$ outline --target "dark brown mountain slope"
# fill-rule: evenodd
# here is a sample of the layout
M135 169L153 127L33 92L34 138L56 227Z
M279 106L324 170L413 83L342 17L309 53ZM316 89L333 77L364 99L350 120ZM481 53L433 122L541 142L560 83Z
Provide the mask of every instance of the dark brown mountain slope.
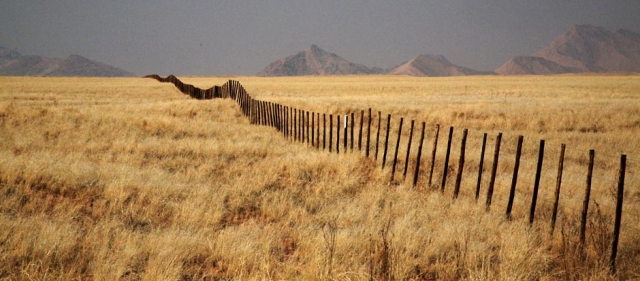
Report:
M373 68L369 68L363 65L352 63L332 53L327 52L315 45L314 44L297 54L285 57L273 62L256 75L261 76L293 76L316 75L335 75L358 74L367 74L382 73L382 69Z
M13 49L9 49L2 46L0 46L0 64L4 63L4 62L17 59L21 57L22 56L17 50Z
M124 77L135 76L133 73L99 62L94 61L78 55L71 55L59 64L58 67L49 73L45 74L45 76L83 76L106 77Z
M0 75L5 76L45 76L52 71L57 68L61 61L59 59L51 58L40 56L21 56L20 58L12 60L7 61L0 65Z
M496 73L504 75L520 75L543 74L558 74L579 72L579 69L560 65L560 64L545 59L540 57L524 56L517 56L511 58L508 62L504 64L495 71Z
M85 76L108 77L121 77L136 76L133 73L102 63L90 60L78 55L72 55L64 60L35 55L31 56L23 56L15 50L11 50L0 46L0 76Z
M437 77L444 76L454 76L477 75L492 75L496 73L475 70L453 64L447 60L444 56L438 55L419 55L412 60L397 67L390 71L389 74L398 75L423 76Z
M620 30L612 32L602 27L598 27L590 25L575 25L565 34L558 37L547 47L539 51L535 55L557 63L561 65L575 68L582 72L640 72L640 34L627 30Z

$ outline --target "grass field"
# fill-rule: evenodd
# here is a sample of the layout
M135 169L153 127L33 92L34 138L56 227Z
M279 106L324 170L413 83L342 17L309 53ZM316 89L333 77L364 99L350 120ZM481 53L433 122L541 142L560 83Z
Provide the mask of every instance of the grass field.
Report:
M640 115L640 76L559 76L422 78L382 76L271 78L243 77L179 77L203 89L237 79L254 98L327 114L346 114L372 108L377 122L377 112L392 115L391 152L394 148L399 117L406 118L399 155L406 154L409 119L427 123L423 157L423 171L428 169L436 123L441 125L433 185L428 187L423 173L416 189L401 179L389 184L389 171L360 151L337 155L286 140L275 129L249 124L232 100L193 100L177 91L173 85L143 78L34 78L0 77L0 279L15 280L266 280L391 280L640 280L640 190L638 186ZM608 266L618 162L622 152L629 158L617 275L610 274ZM443 194L439 191L448 126L455 127L450 166L456 170L462 128L470 130L460 199L452 200L452 176ZM480 201L484 200L496 133L504 134L493 206L490 213L474 197L482 133L489 133ZM586 245L578 244L579 217L583 199L589 148L597 152ZM560 144L568 145L560 213L554 236L549 236L549 222ZM521 134L525 140L513 218L508 222L503 216L514 163L515 140ZM527 216L540 139L547 140L536 222L529 228ZM412 152L417 149L415 131Z

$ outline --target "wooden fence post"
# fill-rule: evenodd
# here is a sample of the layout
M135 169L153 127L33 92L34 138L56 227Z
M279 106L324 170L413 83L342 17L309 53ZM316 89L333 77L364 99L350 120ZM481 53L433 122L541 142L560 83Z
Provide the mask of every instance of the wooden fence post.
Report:
M266 102L264 101L262 101L261 104L261 109L263 120L263 125L267 126L268 124L268 118L266 106Z
M255 102L252 98L249 102L250 102L250 107L249 111L250 117L250 124L254 125L255 123L255 116L254 111L255 107L254 106Z
M497 171L499 156L500 146L502 135L502 133L499 133L496 139L496 143L494 152L494 156L491 173L489 186L487 191L486 206L486 211L490 211L490 206L492 202L492 197L494 189L496 173Z
M461 145L461 149L458 167L458 171L454 190L454 199L457 199L460 189L465 160L465 151L468 132L468 131L469 130L465 129L463 131L463 135Z
M282 130L283 136L286 140L287 138L287 134L288 130L287 125L287 106L282 105L281 107L282 121Z
M394 176L397 164L397 158L399 150L401 137L402 133L403 118L401 116L398 132L398 136L396 145L395 150L393 162L391 175L390 182L393 182L394 178Z
M626 155L622 154L621 157L617 192L616 205L616 215L614 223L613 237L611 254L610 263L610 269L613 274L617 273L616 272L616 261L618 244L620 231L622 211L623 206L624 192L624 185L626 169Z
M378 122L377 131L376 142L375 157L376 162L378 158L379 145L379 141L381 122L381 113L379 110L378 115Z
M282 105L283 123L283 133L286 141L287 139L288 141L289 131L289 108L290 107Z
M256 100L253 100L252 98L251 102L252 106L251 111L252 116L251 121L252 119L252 124L259 124L258 121L256 111L257 113L257 108L256 104L257 104Z
M384 169L386 163L386 159L388 148L388 143L390 131L390 128L391 114L388 114L387 124L386 129L386 133L384 149L383 157L382 162L382 169Z
M260 105L260 121L261 119L260 125L265 126L267 125L267 114L266 105L265 107L266 102L264 101L259 101Z
M261 125L261 121L259 112L259 101L257 100L253 100L253 104L254 124L259 125Z
M271 127L278 129L278 111L275 103L271 102L268 104L270 105L269 108L271 111Z
M246 116L249 117L251 116L252 102L253 99L252 98L247 92L245 95L245 104Z
M307 146L310 142L310 137L309 133L310 128L309 116L310 115L309 111L306 111L306 140Z
M278 129L278 120L279 116L278 115L277 104L273 103L271 103L271 107L272 113L273 123L272 127L274 127L277 131Z
M251 116L252 112L252 110L253 102L252 104L253 99L247 92L245 99L246 104L247 116Z
M589 162L587 178L586 183L585 193L585 197L583 203L583 207L581 219L580 236L580 242L583 247L585 245L586 237L586 226L588 213L588 209L592 182L592 178L594 163L595 152L592 148L589 152Z
M251 106L251 112L253 120L253 124L261 125L260 124L260 117L258 114L259 110L258 109L258 101L256 100L251 100L252 105Z
M266 102L266 108L268 119L268 125L269 127L273 127L274 122L273 118L273 114L272 103L270 102ZM233 95L233 92L232 93Z
M293 138L294 142L297 142L298 140L298 128L297 123L298 123L297 119L298 119L297 109L294 108L293 111L293 133L294 131Z
M241 87L240 96L240 108L242 108L242 114L244 114L244 116L247 116L247 93ZM201 90L201 94L203 99L206 98L206 92Z
M319 147L320 141L320 114L318 111L316 119L317 120L317 124L316 141L316 149L319 150L320 146Z
M291 137L293 142L297 142L298 140L298 109L296 108L292 108L291 111L291 120L292 118L291 125Z
M280 112L281 109L279 104L274 103L273 105L274 115L274 120L275 124L274 127L275 127L277 131L282 131L282 128L280 127L281 119L282 118Z
M243 115L244 113L245 117L249 117L250 115L250 110L249 112L250 105L250 101L247 93L243 91L243 101L242 99L243 105ZM204 94L205 94L204 98L206 99L207 92L205 90Z
M245 104L245 93L241 91L237 102L240 108L243 115L246 115ZM205 93L202 89L198 89L200 97L200 99L204 99L204 95Z
M254 111L254 101L255 100L251 99L249 101L249 116L250 124L254 125L255 123L255 119Z
M254 119L253 123L259 126L261 121L262 123L262 119L260 117L260 101L256 100L253 100L253 119Z
M243 92L243 97L244 111L245 117L249 117L250 115L250 98L248 94L249 93Z
M341 125L341 120L340 115L337 115L336 117L337 125L336 123L337 128L336 137L336 153L339 154L340 140L340 132L341 128L340 123Z
M323 113L323 150L327 149L326 148L326 115L327 114Z
M291 132L292 124L291 118L292 116L292 108L288 106L287 105L285 113L286 115L286 124L287 136L287 140L290 140L292 136L292 130Z
M315 147L315 112L312 112L311 115L312 116L311 121L311 147Z
M244 113L244 94L241 92L239 92L236 102L240 108L241 112ZM203 91L200 88L196 88L196 94L198 97L198 99L202 99L203 98L202 93L203 95Z
M530 211L529 224L532 225L534 221L535 211L537 202L537 198L539 189L540 180L542 169L544 154L545 141L541 139L539 149L539 155L538 159L536 172L534 186Z
M284 113L283 106L280 104L276 104L277 108L277 114L278 126L278 130L282 132L284 131L284 125L283 127L284 121Z
M349 114L345 114L344 117L344 123L343 127L344 131L344 137L343 141L344 145L344 153L348 152L347 151L348 137L348 127L349 121L348 123L349 118Z
M366 157L368 158L370 154L369 147L370 149L370 136L372 117L372 111L370 107L368 110L368 127L367 132L366 151Z
M408 142L407 151L405 161L405 165L403 173L403 181L406 181L406 179L408 167L411 148L412 140L414 125L414 120L411 120L410 133L409 139Z
M329 145L329 152L332 152L333 144L333 126L334 128L333 124L334 120L333 119L333 115L330 114L329 117L329 137L328 141Z
M247 94L243 89L241 93L241 107L244 115L247 116ZM206 98L206 93L205 91L201 92L204 94L203 98Z
M284 133L285 139L288 139L289 135L289 108L288 106L284 106L283 108L284 126Z
M483 133L483 139L480 157L479 163L477 183L475 197L476 204L478 200L480 192L482 176L483 172L484 158L486 145L487 137L487 133Z
M448 172L449 167L448 167L450 155L450 151L452 142L452 138L454 127L451 126L449 132L448 139L447 148L445 156L444 169L441 186L441 192L444 192L447 178Z
M428 183L428 188L431 188L433 172L434 170L436 153L439 134L440 125L438 123L436 126L436 131L433 144L432 154L430 171Z
M564 155L566 146L565 144L561 144L561 148L560 152L558 169L556 185L555 193L553 210L552 214L551 225L550 235L553 236L554 231L555 227L558 209L560 193L562 178L563 173Z
M516 152L516 156L513 173L511 186L507 205L506 216L507 220L511 220L511 213L515 194L518 175L519 168L522 149L523 140L523 136L521 134L518 138L517 148Z
M240 91L239 92L237 102L240 108L242 113L244 114L244 96L245 98L244 92ZM204 98L203 93L204 95L204 91L201 90L203 89L197 88L197 94L199 95L199 99L203 99Z
M304 142L304 110L299 109L298 112L298 135L298 141L302 143Z
M359 131L358 146L358 150L361 151L362 149L362 138L363 128L364 114L364 110L361 110L360 123Z
M271 102L267 102L267 107L269 118L269 125L270 127L274 127L275 122L274 118L273 105Z
M304 110L300 112L300 121L301 119L300 126L300 142L303 143L304 143L305 137L305 132L304 128L305 120L304 116L307 111L305 110Z
M245 103L246 115L249 116L251 115L251 110L252 102L251 104L252 98L249 94L245 92Z
M302 125L304 121L303 118L304 114L303 116L304 111L300 109L298 109L297 117L298 119L297 129L298 131L298 137L297 141L300 142L302 142L303 138L303 132L304 132L302 128L303 128Z
M263 126L266 125L266 115L264 107L264 101L258 101L258 108L259 106L258 113L260 118L260 122L259 124Z
M277 115L278 129L279 131L283 131L283 106L280 104L276 104L277 108Z
M421 136L420 138L417 156L416 159L416 164L413 181L413 188L417 185L419 174L420 169L421 157L423 145L426 122L422 122Z
M350 139L350 149L353 154L354 144L354 131L355 115L353 111L351 114L351 118Z
M246 109L246 93L243 91L241 91L239 103L242 112L245 117L247 112ZM204 90L200 89L200 91L201 99L205 99L206 95L206 93Z

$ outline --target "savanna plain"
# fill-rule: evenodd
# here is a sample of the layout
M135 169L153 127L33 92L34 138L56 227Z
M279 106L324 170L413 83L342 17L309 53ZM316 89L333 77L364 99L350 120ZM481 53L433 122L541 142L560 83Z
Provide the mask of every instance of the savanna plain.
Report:
M248 77L179 77L182 81L203 88L238 80L253 98L332 116L354 113L356 128L355 146L337 153L286 138L276 128L251 124L232 99L193 100L170 84L144 78L64 78L0 77L0 280L635 280L640 279L640 180L637 175L640 164L640 75L562 75L558 76L496 76L429 78L390 76L346 76L270 78ZM627 155L623 214L615 273L609 267L620 157ZM590 148L596 151L584 245L579 238ZM514 172L516 140L522 134L524 141L511 219L504 217ZM550 225L561 144L566 149L558 216L553 232ZM546 141L534 223L528 221L541 139ZM503 134L491 208L485 206L497 133ZM422 121L426 129L417 185L412 184ZM378 126L384 137L388 115L391 119L388 164L382 169L384 138L377 139ZM468 130L463 170L460 161L463 128ZM394 180L390 180L391 161L397 146L399 155ZM454 127L449 164L444 165L450 128ZM461 169L460 195L455 199L452 190ZM480 161L484 132L487 137L483 166ZM416 121L407 158L411 120ZM479 199L475 199L479 173L481 177ZM397 144L400 117L405 123ZM364 126L362 139L358 137L361 116ZM370 133L367 127L370 107L372 111ZM369 158L365 137L370 134ZM441 178L450 177L443 187Z

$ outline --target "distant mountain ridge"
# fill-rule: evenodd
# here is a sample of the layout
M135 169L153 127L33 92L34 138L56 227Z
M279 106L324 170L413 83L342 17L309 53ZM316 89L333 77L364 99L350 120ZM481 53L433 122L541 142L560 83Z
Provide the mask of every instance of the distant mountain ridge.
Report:
M444 56L438 55L419 55L414 59L394 68L390 70L386 70L379 68L372 68L359 64L352 63L337 55L323 50L314 44L299 53L279 59L271 63L256 75L261 76L293 76L316 75L343 75L366 74L386 74L420 76L449 76L472 75L490 75L496 73L484 71L479 71L464 67L452 64Z
M492 75L496 74L507 75L543 75L591 72L595 73L618 72L640 73L640 34L630 30L620 29L614 32L610 31L605 28L586 24L572 26L566 33L559 36L546 47L529 56L514 56L492 72L477 70L453 64L442 55L417 55L414 59L392 68L383 69L350 62L334 53L326 52L316 45L312 45L300 52L277 60L266 66L257 76L345 75L366 74L382 74L424 76L435 76ZM52 58L35 55L24 56L14 49L10 49L0 46L0 76L97 76L106 77L135 76L134 73L77 55L72 55L64 59Z
M20 58L22 56L17 50L13 49L8 49L1 46L0 47L0 64L4 63L4 62Z
M35 55L23 56L17 51L0 46L0 76L80 76L103 77L131 77L136 75L133 73L77 55L71 55L64 60Z
M285 57L271 63L256 75L261 76L293 76L316 75L335 75L358 74L366 74L383 73L381 69L365 67L364 65L352 63L337 55L323 50L314 44L297 54Z
M413 59L389 70L384 70L380 68L370 68L360 64L354 64L332 53L327 53L314 44L297 54L282 58L270 64L256 75L261 76L337 75L354 74L384 74L422 76L451 76L474 75L540 75L591 72L599 73L608 72L633 72L640 73L640 34L633 31L622 29L612 32L604 28L591 25L574 25L564 34L557 37L550 45L530 56L514 56L493 72L489 71L481 71L453 64L442 55L418 55Z
M591 72L599 73L610 72L640 72L640 34L627 30L622 29L615 32L610 31L604 28L590 25L575 25L564 34L559 36L548 46L537 52L532 57L514 57L496 70L497 73L505 75L524 74L553 74Z
M555 62L547 60L541 57L529 56L516 56L511 58L508 62L502 65L502 66L495 70L496 73L506 75L520 75L543 74L555 74L574 73L579 72L579 69L561 65Z
M434 77L451 76L482 75L494 75L494 72L480 71L456 65L448 61L444 56L440 55L420 54L412 60L405 63L391 70L388 74L397 75L424 76Z

